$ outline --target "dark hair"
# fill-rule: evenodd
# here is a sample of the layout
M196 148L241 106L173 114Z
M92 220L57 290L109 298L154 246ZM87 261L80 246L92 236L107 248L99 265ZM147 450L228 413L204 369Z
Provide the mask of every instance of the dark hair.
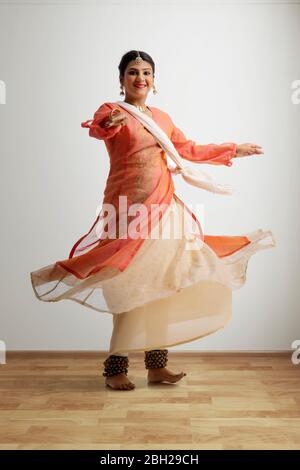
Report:
M122 58L118 67L120 75L120 76L124 76L125 71L127 66L129 62L137 58L138 56L138 52L140 53L139 54L143 60L149 62L152 68L153 72L153 77L155 73L155 65L153 60L150 55L143 51L131 50L122 56Z

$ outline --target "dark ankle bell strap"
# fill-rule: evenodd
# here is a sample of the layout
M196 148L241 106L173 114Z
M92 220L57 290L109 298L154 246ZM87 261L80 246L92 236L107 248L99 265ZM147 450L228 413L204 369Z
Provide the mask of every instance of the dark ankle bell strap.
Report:
M127 376L129 363L129 359L127 356L123 356L111 355L103 362L105 369L102 375L105 376L111 377L112 376L124 372Z
M168 350L166 349L159 350L160 349L156 350L145 351L145 356L144 360L146 369L155 368L161 368L166 367L168 359Z

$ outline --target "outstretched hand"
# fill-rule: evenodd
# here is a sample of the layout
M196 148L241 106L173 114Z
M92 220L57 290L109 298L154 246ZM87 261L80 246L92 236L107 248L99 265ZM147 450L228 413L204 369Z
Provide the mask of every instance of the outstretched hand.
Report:
M116 108L111 111L109 115L104 122L101 123L101 126L107 128L114 126L125 125L129 124L128 123L128 117L117 108Z
M237 145L236 153L235 158L243 157L248 156L255 154L263 154L262 147L258 145L249 143L245 143L243 144Z

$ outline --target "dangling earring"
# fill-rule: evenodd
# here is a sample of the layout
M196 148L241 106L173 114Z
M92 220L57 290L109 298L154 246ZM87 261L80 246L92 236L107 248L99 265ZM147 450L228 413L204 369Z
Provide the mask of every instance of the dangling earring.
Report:
M157 94L157 91L154 84L153 85L153 94Z
M120 86L121 90L120 95L125 95L125 92L124 94L122 83Z

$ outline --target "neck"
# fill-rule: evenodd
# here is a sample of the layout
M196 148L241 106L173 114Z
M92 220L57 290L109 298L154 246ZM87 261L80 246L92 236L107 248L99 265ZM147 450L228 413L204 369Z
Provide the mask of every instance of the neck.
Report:
M143 99L137 100L139 99L131 99L127 97L126 98L125 96L124 101L135 106L137 106L146 107L145 100Z

